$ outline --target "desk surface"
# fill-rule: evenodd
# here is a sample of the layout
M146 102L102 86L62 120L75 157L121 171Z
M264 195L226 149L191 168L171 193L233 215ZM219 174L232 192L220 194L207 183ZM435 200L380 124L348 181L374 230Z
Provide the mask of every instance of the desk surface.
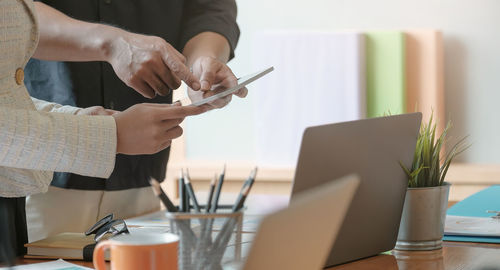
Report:
M328 268L337 270L352 269L385 269L420 269L424 270L459 269L500 269L500 244L465 243L459 242L443 242L443 249L432 251L416 251L412 252L406 251L392 251L390 255L380 255L360 260L334 267ZM46 260L19 259L18 264L28 264L42 262ZM92 262L74 261L69 262L86 267L93 268ZM248 248L250 244L248 241L240 241L239 244L243 249ZM454 204L450 201L449 206Z
M368 269L379 270L394 269L420 269L424 270L459 269L500 269L500 245L487 244L445 242L443 249L435 251L411 252L393 251L393 255L380 255L346 264L330 268L329 269L341 270ZM93 268L92 262L72 261L68 261L72 263L88 267ZM18 263L25 264L44 262L40 260L35 260L21 259Z

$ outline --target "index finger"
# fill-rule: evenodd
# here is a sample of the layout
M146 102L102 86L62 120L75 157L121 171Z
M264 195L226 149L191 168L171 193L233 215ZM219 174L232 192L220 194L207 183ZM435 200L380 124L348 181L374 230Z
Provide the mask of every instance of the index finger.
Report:
M172 119L179 118L184 118L188 116L198 115L203 113L207 111L208 110L206 106L164 106L166 107L158 108L158 117L162 120Z
M163 59L165 63L172 73L183 81L191 88L194 90L199 90L201 86L200 82L196 76L193 75L189 69L181 60L174 56L170 55L170 56L163 54Z

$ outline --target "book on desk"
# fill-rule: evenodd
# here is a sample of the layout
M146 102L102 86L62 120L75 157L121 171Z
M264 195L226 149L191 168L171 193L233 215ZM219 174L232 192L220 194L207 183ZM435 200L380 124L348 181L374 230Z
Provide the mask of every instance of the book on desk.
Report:
M86 236L84 233L74 233L66 232L68 233L63 233L30 243L26 244L27 252L26 258L43 259L56 259L60 258L65 259L71 259L88 261L92 261L93 252L96 244L93 235Z
M491 212L500 210L500 185L495 185L480 191L457 203L448 209L443 240L445 241L466 242L495 243L500 243L500 219L494 218L496 214ZM497 222L499 226L495 226Z

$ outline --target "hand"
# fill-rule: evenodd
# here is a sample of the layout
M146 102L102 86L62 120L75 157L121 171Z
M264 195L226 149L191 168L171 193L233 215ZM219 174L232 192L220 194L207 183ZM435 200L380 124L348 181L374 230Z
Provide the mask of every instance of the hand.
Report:
M94 107L90 107L79 110L76 114L77 115L89 115L93 116L100 115L112 115L119 112L119 111L112 110L110 109L106 109L101 106L92 106Z
M192 102L200 100L216 94L236 85L237 85L237 78L226 64L213 57L199 57L193 64L193 74L200 79L201 85L200 91L194 91L197 89L188 88L188 94ZM208 104L213 108L221 108L227 105L231 101L232 95L229 95L225 97L214 101ZM247 95L248 91L245 87L234 93L236 95L243 98Z
M112 115L115 119L117 131L117 153L132 155L145 154L153 154L162 150L169 146L172 140L182 135L183 130L179 125L187 115L188 116L200 114L208 110L208 106L198 106L200 107L188 106L183 107L178 104L171 105L169 104L154 104L145 103L132 106L126 110Z
M163 96L168 94L171 89L177 89L181 84L181 80L185 82L190 88L197 90L200 88L200 81L193 75L185 64L186 60L185 57L164 40L158 37L142 35L126 32L121 37L116 39L110 47L110 56L108 60L118 77L130 87L134 89L145 97L149 98L153 98L158 94Z

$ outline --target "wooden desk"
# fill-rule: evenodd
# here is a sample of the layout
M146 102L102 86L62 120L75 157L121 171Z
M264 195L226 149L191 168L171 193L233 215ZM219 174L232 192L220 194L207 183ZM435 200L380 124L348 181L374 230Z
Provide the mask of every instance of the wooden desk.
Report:
M443 249L434 251L415 251L411 252L405 251L393 251L391 255L381 255L330 268L328 269L342 270L347 269L351 270L360 269L370 269L377 270L394 269L407 270L411 269L420 270L463 269L499 269L500 263L500 245L485 244L445 242Z
M391 255L380 255L330 268L336 270L349 270L364 269L381 270L394 269L407 270L411 269L420 270L464 269L500 269L500 245L492 244L465 243L455 242L444 242L443 249L435 251L421 251L417 252L397 251L393 251ZM20 259L19 264L28 264L42 262L46 262L43 260L38 260ZM93 268L92 262L72 261L69 262L83 266Z
M443 242L443 249L432 251L416 251L412 252L404 251L392 251L392 255L380 255L329 268L329 269L342 270L370 269L377 270L396 269L407 270L411 269L420 270L463 269L500 269L500 244L465 243L461 242ZM43 260L19 259L18 264L28 264L42 262L46 262ZM92 262L70 261L69 262L83 266L93 268ZM247 246L251 244L244 241L243 245ZM455 204L450 201L449 206Z

